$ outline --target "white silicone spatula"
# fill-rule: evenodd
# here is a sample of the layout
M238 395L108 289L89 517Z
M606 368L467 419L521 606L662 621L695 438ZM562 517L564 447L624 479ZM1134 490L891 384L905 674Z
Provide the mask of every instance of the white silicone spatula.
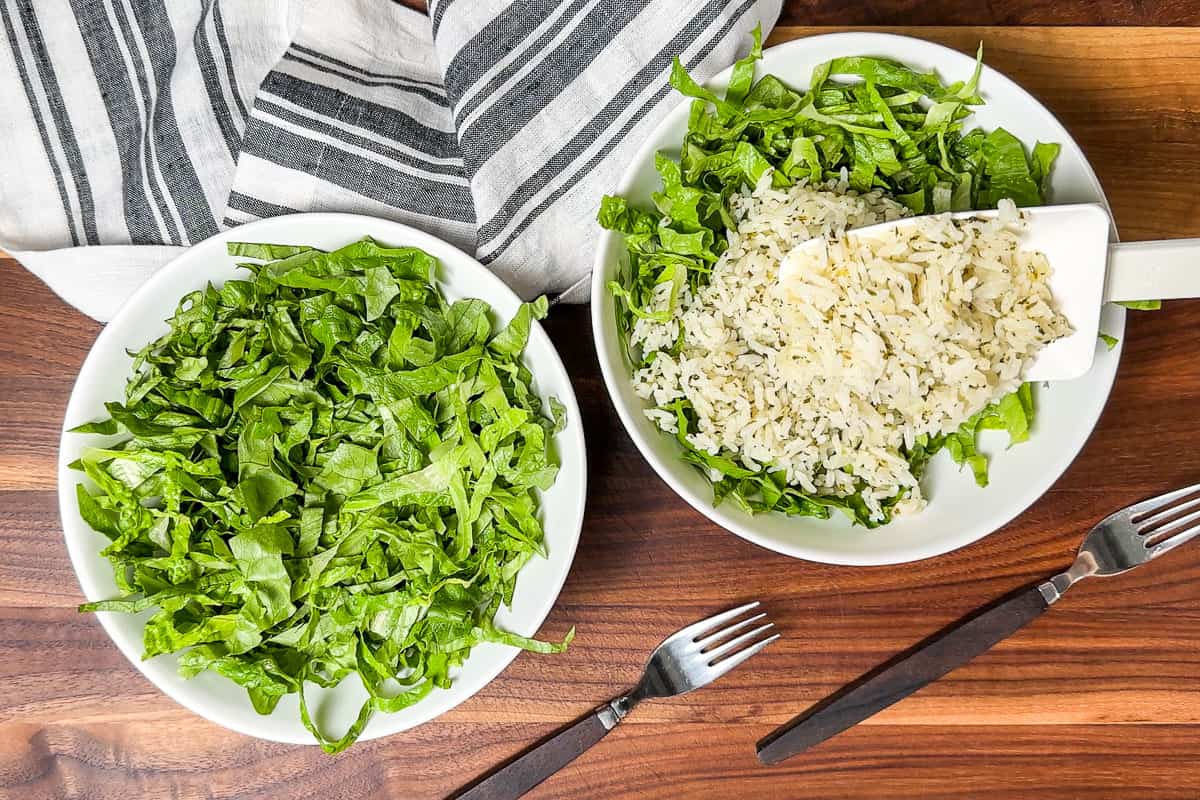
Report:
M1029 228L1021 234L1021 247L1044 252L1052 271L1049 283L1057 308L1070 321L1074 332L1045 346L1025 373L1026 381L1066 380L1084 375L1090 368L1096 351L1101 306L1107 302L1200 297L1200 238L1126 243L1109 243L1109 214L1097 203L1022 208L1029 218ZM846 231L848 238L876 236L917 221L917 216ZM998 211L952 213L953 218L989 218L997 215ZM819 238L798 246L817 248L825 244Z

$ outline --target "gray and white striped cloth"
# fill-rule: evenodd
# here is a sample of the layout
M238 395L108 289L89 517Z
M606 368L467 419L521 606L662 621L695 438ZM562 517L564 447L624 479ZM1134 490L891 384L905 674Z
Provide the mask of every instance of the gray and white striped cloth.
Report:
M5 46L0 46L0 82L5 112L0 118L0 244L74 306L100 320L108 319L135 287L182 248L239 223L295 211L328 210L361 212L412 224L472 252L523 296L567 292L563 300L585 300L596 207L648 132L678 100L666 85L673 56L703 79L746 52L755 24L771 29L781 0L433 0L429 16L380 0L0 0Z

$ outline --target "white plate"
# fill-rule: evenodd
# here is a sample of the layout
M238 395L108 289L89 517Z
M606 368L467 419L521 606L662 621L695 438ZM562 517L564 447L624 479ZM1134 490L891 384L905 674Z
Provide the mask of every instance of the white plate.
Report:
M275 242L333 249L368 235L390 246L417 246L439 259L438 281L449 298L478 297L491 304L499 320L508 321L521 301L504 283L467 254L431 236L398 223L352 214L319 213L290 215L247 224L197 244L162 269L139 288L97 338L81 370L68 405L59 455L59 503L68 551L86 597L91 601L119 596L109 562L98 554L108 540L88 527L79 515L74 492L82 474L66 468L87 446L114 438L64 433L69 428L104 417L103 402L123 399L131 361L125 350L137 350L169 329L165 321L185 293L244 274L226 253L227 241ZM572 563L582 523L586 488L586 462L580 413L567 373L543 328L534 324L524 358L541 396L556 396L567 408L567 426L554 440L562 466L555 485L542 497L548 559L534 558L519 574L512 609L502 609L496 618L500 627L525 635L535 634L555 601ZM147 614L98 613L101 623L126 657L164 692L189 709L229 729L260 738L308 745L315 742L300 722L297 695L286 696L270 716L256 714L243 688L209 671L187 681L177 674L174 654L141 661L143 624ZM480 644L455 673L451 689L436 689L418 704L393 714L375 713L360 738L365 740L405 730L438 716L478 692L511 662L519 651L499 644ZM355 717L366 693L355 675L332 690L309 686L319 725L331 734L340 735Z
M959 470L944 453L931 463L923 483L930 502L922 512L873 531L851 526L840 514L827 521L770 514L750 516L729 503L713 508L711 486L694 468L680 460L680 449L673 438L661 433L643 416L648 404L633 393L629 367L621 355L614 322L614 302L605 285L614 278L624 249L619 235L606 231L601 239L594 267L592 321L598 355L608 390L627 431L655 470L680 496L719 525L752 542L790 556L834 564L871 565L900 563L942 554L975 541L1010 521L1040 497L1068 467L1088 438L1107 400L1120 358L1120 345L1111 352L1099 348L1091 371L1081 378L1038 389L1035 426L1029 441L1005 451L1006 435L995 431L984 432L981 448L991 456L990 486L980 490L968 470ZM1011 80L985 65L979 87L986 102L967 123L990 129L1003 126L1029 145L1039 140L1063 146L1053 170L1050 203L1106 202L1101 186L1078 145L1049 111ZM974 60L954 50L922 40L880 33L836 33L791 41L765 51L757 74L774 73L796 88L806 88L813 67L838 56L868 55L891 58L921 70L934 70L947 82L970 77ZM653 133L632 162L614 192L650 208L650 193L661 186L653 165L655 151L664 150L676 156L686 130L689 101L681 103ZM1101 314L1100 330L1121 339L1124 329L1125 309L1108 304ZM730 74L728 69L708 84L722 91Z

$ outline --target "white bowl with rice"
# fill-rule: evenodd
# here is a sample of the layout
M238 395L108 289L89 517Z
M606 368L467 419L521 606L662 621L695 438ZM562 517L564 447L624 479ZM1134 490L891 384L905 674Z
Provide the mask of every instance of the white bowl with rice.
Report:
M860 312L886 316L905 306L903 323L887 335L890 343L902 338L904 347L884 347L847 312L836 325L804 309L828 308L832 298L858 291L877 297L884 281L869 271L852 277L837 268L815 281L789 277L788 247L805 237L897 217L901 208L879 196L773 189L764 183L734 202L739 228L711 283L681 306L690 351L635 372L623 358L608 284L625 253L620 235L606 231L601 239L593 276L593 327L600 362L611 397L630 436L659 475L684 499L715 522L749 541L794 557L835 564L866 565L899 563L938 555L970 543L1008 523L1042 495L1067 468L1089 436L1108 398L1121 350L1098 350L1092 370L1082 378L1041 387L1030 440L1010 449L1003 431L985 431L979 445L990 458L990 485L977 487L970 469L960 469L944 453L932 459L917 485L879 434L881 408L893 425L888 435L906 438L938 430L938 420L959 418L955 403L973 402L970 391L938 391L938 387L979 383L995 391L1015 389L1024 360L1055 333L1055 316L1034 284L1007 281L1000 232L979 233L971 253L995 265L996 302L1003 304L1004 331L986 319L940 318L936 306L911 303L906 290L893 287L886 306ZM863 494L868 504L906 486L906 498L892 522L875 530L853 525L839 513L827 520L770 513L751 515L729 502L714 506L712 485L681 457L682 447L668 434L672 422L653 407L678 391L681 370L706 421L706 432L691 441L702 449L737 451L749 464L770 463L807 490L834 491L839 480L874 479L880 490ZM1082 151L1052 114L1012 81L985 66L979 88L987 104L976 109L971 122L986 129L1004 126L1023 141L1057 142L1063 147L1051 176L1050 203L1105 202L1103 192ZM874 33L843 33L801 39L766 50L758 68L803 89L815 65L845 55L883 56L951 78L971 74L973 60L958 52L917 39ZM654 167L655 152L676 153L687 127L688 102L675 109L647 140L614 192L646 207L660 182ZM862 414L849 413L856 404L841 388L858 382L880 399ZM1121 338L1125 310L1109 305L1102 312L1101 331ZM789 348L777 328L805 329L809 345ZM633 335L651 344L669 332L641 322ZM796 422L795 389L810 386L802 410L811 425ZM927 333L959 326L932 348ZM830 437L855 443L845 453L829 445ZM963 272L945 271L950 293ZM828 485L809 488L814 468ZM728 70L707 85L720 90L728 78ZM972 343L960 356L949 341ZM972 303L989 294L973 285ZM738 372L753 379L729 381ZM781 288L790 303L778 303ZM747 403L759 410L747 418Z

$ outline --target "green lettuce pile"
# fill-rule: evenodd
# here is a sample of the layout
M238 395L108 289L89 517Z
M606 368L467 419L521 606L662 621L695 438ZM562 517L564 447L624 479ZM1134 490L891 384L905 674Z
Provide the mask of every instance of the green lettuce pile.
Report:
M661 153L655 158L663 189L653 194L654 210L636 208L619 196L605 196L597 218L603 227L623 233L629 261L609 288L618 299L616 321L620 339L634 368L649 364L659 351L633 352L628 340L636 317L664 322L676 317L679 291L687 284L694 291L707 283L713 266L727 246L726 230L737 227L727 208L730 195L755 184L770 170L773 186L786 187L801 181L816 186L845 176L852 190L881 189L917 214L992 208L1005 197L1024 207L1043 204L1051 168L1060 145L1037 142L1029 152L1010 131L965 129L965 120L982 101L977 92L982 63L982 47L970 79L951 84L888 59L854 56L834 59L815 68L807 91L799 93L771 74L755 80L755 63L761 56L761 33L756 30L751 54L736 63L723 98L696 83L676 59L670 85L693 100L678 160ZM779 511L791 515L827 518L835 507L868 528L887 523L902 493L884 503L884 519L873 519L859 493L841 497L808 494L787 483L781 470L747 470L731 452L714 455L695 448L687 439L698 419L689 401L680 399L662 407L675 413L683 459L697 466L712 483L715 503L728 499L749 512ZM923 438L906 454L917 476L935 453L945 448L957 463L969 465L980 486L987 484L987 460L977 449L978 432L992 427L1007 430L1013 443L1027 439L1034 412L1032 386L1026 385L944 435ZM672 284L668 309L650 311L656 285ZM682 328L669 352L676 355L682 346ZM848 83L833 76L852 76Z
M339 752L355 740L374 711L397 711L450 684L450 672L480 642L498 642L540 652L561 652L573 636L553 645L499 630L492 621L501 604L511 604L517 573L533 556L545 556L537 490L549 489L558 472L549 442L563 424L563 407L551 398L548 419L521 358L532 324L548 310L545 298L523 305L506 327L494 333L489 304L474 298L449 303L434 284L435 258L416 248L385 248L367 238L330 253L303 246L229 244L229 254L261 261L243 264L251 277L191 293L182 300L165 335L136 354L124 403L107 403L108 420L78 427L77 432L123 436L107 449L88 449L75 465L99 491L77 486L80 513L89 525L112 540L105 550L124 598L84 604L81 611L154 612L144 627L144 658L183 650L179 667L186 677L211 669L245 687L257 712L268 715L283 696L298 692L302 721L328 752ZM314 726L305 699L305 682L331 687L356 672L370 695L347 734L332 740Z

